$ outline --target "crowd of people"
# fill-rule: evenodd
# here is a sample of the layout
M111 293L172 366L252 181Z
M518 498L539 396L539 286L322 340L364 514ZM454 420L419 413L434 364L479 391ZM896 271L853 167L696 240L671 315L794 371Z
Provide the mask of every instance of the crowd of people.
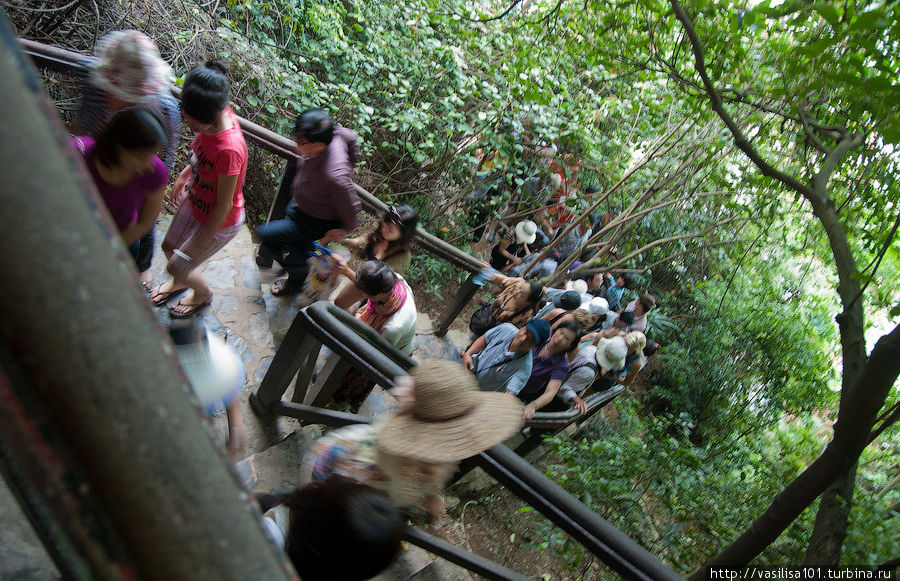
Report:
M536 279L553 273L561 262L583 247L596 227L611 217L584 217L566 234L565 225L576 219L557 191L557 207L538 223L527 218L497 232L483 275L497 288L493 300L472 315L472 343L460 353L462 362L424 360L392 391L395 407L372 425L356 425L334 431L315 444L305 460L300 489L266 500L264 523L272 538L285 548L304 578L365 579L389 564L400 549L401 512L422 511L433 519L443 512L441 490L459 461L508 438L538 411L587 410L587 395L632 383L655 348L646 344L647 315L656 305L652 294L635 294L637 282L630 274L603 274L566 281L561 288L546 287ZM102 38L92 61L71 138L132 257L149 301L179 319L189 319L210 305L214 294L197 269L233 239L245 221L243 189L248 163L247 143L230 103L229 71L222 61L210 60L185 75L180 103L171 96L171 72L152 40L138 31L115 31ZM320 250L330 255L333 276L345 279L333 301L407 355L414 347L417 312L412 288L406 278L419 216L411 206L389 206L370 229L358 236L360 203L351 180L358 160L357 134L336 124L324 109L308 109L297 116L293 132L298 158L285 218L258 226L259 265L284 271L270 291L277 297L301 293L310 273L310 255ZM244 431L238 403L239 365L219 341L194 324L171 329L183 364L195 374L206 373L213 358L231 371L219 373L217 394L198 394L209 412L227 408L232 453L241 449ZM152 232L167 195L177 208L161 245L170 279L153 286L149 269L155 243ZM338 386L330 407L356 412L374 386L363 374L351 370ZM168 185L175 162L182 119L190 129L189 162ZM495 156L484 158L473 199L490 195L490 180L500 161ZM346 543L366 558L335 564ZM328 249L333 242L353 251L352 262ZM554 172L550 187L561 188L564 179ZM556 248L532 265L547 244ZM539 188L532 179L522 187Z

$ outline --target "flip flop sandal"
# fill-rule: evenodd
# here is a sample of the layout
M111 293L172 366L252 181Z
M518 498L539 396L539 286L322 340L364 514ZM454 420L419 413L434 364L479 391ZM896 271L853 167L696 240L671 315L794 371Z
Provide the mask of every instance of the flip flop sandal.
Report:
M179 300L175 305L169 308L169 313L172 318L179 319L188 318L195 314L198 310L211 305L213 296L198 304L189 304L183 303ZM186 312L178 312L173 309L178 306L189 308Z
M164 306L170 299L183 293L187 290L188 287L185 288L167 292L160 292L161 284L155 287L149 294L156 293L156 297L150 299L154 306L159 307Z
M289 283L285 280L276 281L271 287L271 292L273 296L287 296L299 293L303 289L299 286Z

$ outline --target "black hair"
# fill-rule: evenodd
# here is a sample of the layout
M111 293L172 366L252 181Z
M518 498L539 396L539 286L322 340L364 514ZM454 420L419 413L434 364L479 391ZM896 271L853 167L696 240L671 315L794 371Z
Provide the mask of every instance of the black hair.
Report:
M384 239L381 233L381 224L389 222L398 225L401 235L399 239L394 241L389 241L384 257L386 258L401 251L408 249L415 233L418 222L418 214L410 205L401 205L399 206L390 206L382 217L376 228L368 238L364 251L366 257L370 256L374 246Z
M334 135L334 123L332 118L327 111L320 109L308 109L299 114L295 121L294 131L295 137L301 137L312 143L322 143L326 145L330 144Z
M660 345L657 343L648 342L643 350L643 354L648 357L653 356L660 349Z
M543 296L544 292L544 287L539 283L533 282L529 282L529 296L528 300L529 304L536 305L540 301Z
M181 103L183 112L200 123L209 124L215 123L219 113L226 108L230 95L230 86L227 78L228 68L224 62L217 60L209 60L204 65L192 69L185 78L181 98Z
M632 325L635 319L633 311L624 311L619 315L619 319L623 322L628 325Z
M574 338L572 342L565 351L570 351L574 346L578 344L582 336L582 328L574 321L563 321L558 324L551 334L555 333L561 329L568 329L574 331Z
M389 266L382 261L374 260L370 260L363 263L356 271L356 287L369 296L376 296L391 291L394 287L397 281L397 276Z
M399 511L380 493L371 487L340 476L332 476L324 481L310 483L276 499L290 509L290 521L285 550L300 577L305 581L335 580L340 581L352 581L368 579L378 574L392 562L400 552L403 519Z
M134 151L158 150L166 147L169 141L165 122L161 114L153 108L142 106L138 106L122 110L116 113L109 122L96 137L94 153L96 159L105 166L114 166L119 164L119 150Z

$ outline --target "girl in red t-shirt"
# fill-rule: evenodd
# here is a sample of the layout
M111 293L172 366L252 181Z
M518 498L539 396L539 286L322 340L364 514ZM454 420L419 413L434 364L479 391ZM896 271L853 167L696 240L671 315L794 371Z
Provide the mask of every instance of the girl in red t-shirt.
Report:
M212 303L213 291L195 269L212 256L237 234L244 219L242 190L248 161L246 142L237 120L228 103L230 88L226 77L227 69L221 61L210 61L194 69L186 76L182 92L182 110L185 121L195 133L191 146L191 163L181 172L172 190L180 204L161 247L169 259L167 270L174 278L154 289L151 298L155 305L162 306L171 298L190 289L169 311L174 318L183 318Z

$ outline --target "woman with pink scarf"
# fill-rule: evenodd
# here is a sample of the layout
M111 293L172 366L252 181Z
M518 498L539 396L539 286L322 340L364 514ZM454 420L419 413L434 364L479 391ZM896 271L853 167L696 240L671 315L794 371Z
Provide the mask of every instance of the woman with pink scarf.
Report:
M417 313L411 289L406 281L383 262L375 260L364 262L355 273L355 285L366 297L366 302L356 313L357 318L372 328L397 348L408 355L412 352L415 335ZM334 393L334 401L330 407L337 409L349 408L355 414L375 384L352 368Z

